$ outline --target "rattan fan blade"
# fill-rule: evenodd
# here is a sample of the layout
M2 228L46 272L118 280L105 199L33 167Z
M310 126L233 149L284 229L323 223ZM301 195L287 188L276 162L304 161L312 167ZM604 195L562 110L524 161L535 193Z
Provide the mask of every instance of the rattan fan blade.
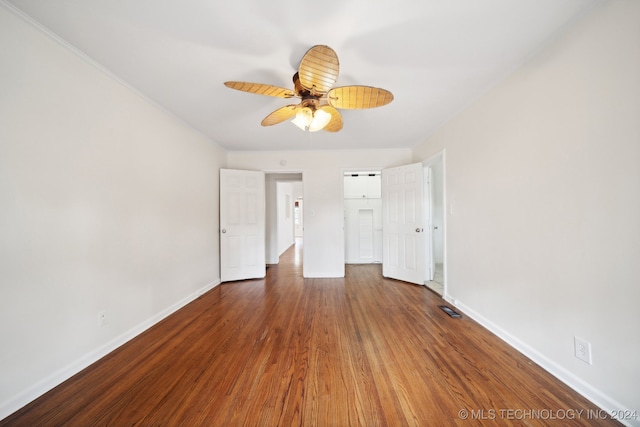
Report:
M297 111L301 108L301 104L296 104L292 105L288 105L280 108L274 111L264 118L261 123L262 126L271 126L282 122L291 118L296 115Z
M299 68L299 76L301 85L313 94L323 94L328 92L334 85L338 77L339 71L339 61L336 52L328 46L322 45L317 45L309 49L302 59Z
M276 86L258 83L235 81L229 81L224 83L226 87L242 91L261 95L285 98L295 97L297 95L292 90Z
M336 132L341 130L343 126L343 122L342 117L339 111L335 108L329 105L323 105L317 109L319 109L331 114L331 119L327 125L322 129L329 132Z
M331 106L342 109L365 109L379 107L390 103L393 99L393 94L384 89L366 86L346 86L334 88L327 93L327 101Z

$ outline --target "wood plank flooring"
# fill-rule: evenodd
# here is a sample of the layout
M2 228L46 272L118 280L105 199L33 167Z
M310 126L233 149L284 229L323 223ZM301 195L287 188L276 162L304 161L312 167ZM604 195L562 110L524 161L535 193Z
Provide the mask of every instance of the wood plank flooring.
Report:
M452 319L437 307L444 301L429 289L382 278L379 265L348 265L345 279L302 279L300 244L286 252L278 265L269 267L266 279L224 283L214 289L11 416L1 421L0 426L381 426L514 425L618 425L615 421L603 419L597 408L470 319Z

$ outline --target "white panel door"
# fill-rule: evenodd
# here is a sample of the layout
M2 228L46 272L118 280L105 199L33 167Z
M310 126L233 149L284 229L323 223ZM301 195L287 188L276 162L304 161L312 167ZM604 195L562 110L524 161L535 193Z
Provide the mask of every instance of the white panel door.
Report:
M420 163L382 170L383 239L383 276L417 284L424 285L425 275L425 243L423 205L423 167Z
M434 280L435 270L435 262L433 238L433 207L434 203L433 186L432 171L431 167L425 167L423 171L424 172L425 192L425 206L426 210L425 215L425 251L427 270L426 280L430 281Z
M221 282L265 277L266 273L265 248L265 179L264 172L220 169L220 254Z

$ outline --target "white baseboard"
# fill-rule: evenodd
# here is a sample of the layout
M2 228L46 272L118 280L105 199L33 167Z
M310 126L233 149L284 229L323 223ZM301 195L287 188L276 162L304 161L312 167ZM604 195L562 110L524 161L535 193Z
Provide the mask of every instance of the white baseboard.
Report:
M81 371L114 350L142 333L157 323L220 284L220 280L212 282L162 311L101 346L61 369L47 376L14 397L0 404L0 421L21 408Z
M326 272L327 271L319 272L310 272L306 270L302 272L304 273L303 278L343 278L345 277L345 273L344 271Z
M533 361L568 386L606 412L607 414L618 413L625 410L624 406L612 398L581 379L555 362L509 333L460 301L447 294L443 298L465 314L499 337L508 344ZM640 420L619 420L623 425L640 427Z

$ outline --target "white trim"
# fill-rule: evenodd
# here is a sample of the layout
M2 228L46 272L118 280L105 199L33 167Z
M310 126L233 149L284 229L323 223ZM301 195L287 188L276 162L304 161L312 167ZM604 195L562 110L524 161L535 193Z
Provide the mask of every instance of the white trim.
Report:
M73 376L124 344L142 333L154 325L220 284L220 280L216 280L196 291L174 304L101 346L90 352L68 365L42 379L14 397L0 404L0 421Z
M447 294L444 299L458 308L465 314L496 335L512 347L527 357L575 391L609 414L614 413L618 413L626 409L623 405L586 382L535 349L517 338L503 329L468 306L458 300ZM619 420L623 425L630 426L640 426L640 420Z
M327 271L311 272L305 271L303 277L304 278L344 278L345 276L345 271L341 271L335 270L337 271Z

